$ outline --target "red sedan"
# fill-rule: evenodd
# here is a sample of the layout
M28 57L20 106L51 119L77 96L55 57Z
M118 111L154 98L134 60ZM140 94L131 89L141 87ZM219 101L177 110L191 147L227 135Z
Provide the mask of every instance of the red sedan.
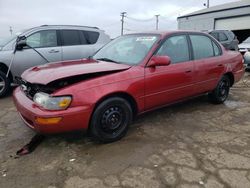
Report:
M132 120L136 115L202 94L209 94L209 98L215 103L222 103L227 99L230 87L235 83L240 80L244 73L242 55L238 52L228 51L209 35L197 32L173 31L160 33L144 33L124 35L112 41L99 51L92 58L74 61L53 63L42 66L32 68L24 72L22 76L22 85L14 90L14 101L22 119L31 128L42 133L55 133L85 129L89 129L94 137L103 142L110 142L118 140L125 135Z

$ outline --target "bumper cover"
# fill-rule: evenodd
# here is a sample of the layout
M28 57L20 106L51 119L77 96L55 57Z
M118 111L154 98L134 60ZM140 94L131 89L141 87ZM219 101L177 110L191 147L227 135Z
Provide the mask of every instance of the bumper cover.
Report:
M89 122L92 110L83 106L75 107L68 108L67 110L57 111L48 111L40 109L37 105L24 94L19 87L17 88L16 88L13 94L13 97L15 105L22 119L26 125L37 132L39 132L45 134L58 133L67 132L84 129L87 129L88 127ZM59 123L55 124L40 124L35 121L37 117L44 118L46 118L61 117L62 119Z

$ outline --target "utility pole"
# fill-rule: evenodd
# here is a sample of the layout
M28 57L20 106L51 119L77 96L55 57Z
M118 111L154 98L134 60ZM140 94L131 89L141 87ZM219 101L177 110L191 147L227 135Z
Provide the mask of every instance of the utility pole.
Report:
M125 18L127 13L126 12L122 12L121 15L121 35L123 35L124 25L124 16Z
M161 15L157 14L159 15L155 15L156 19L156 30L158 30L159 26L159 16Z
M12 35L13 31L11 26L10 25L9 30L12 37Z
M210 6L210 0L207 0L207 3L204 3L204 7L205 5L208 9Z

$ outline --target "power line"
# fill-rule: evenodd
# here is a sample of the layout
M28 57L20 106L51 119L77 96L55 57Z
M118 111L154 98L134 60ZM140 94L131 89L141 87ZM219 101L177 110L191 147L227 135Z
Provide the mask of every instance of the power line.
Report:
M153 19L155 18L143 19L139 19L131 17L129 17L127 16L128 19L139 22L147 22L155 20Z
M117 22L114 22L110 24L102 26L103 27L110 27L120 24L120 21L115 21Z

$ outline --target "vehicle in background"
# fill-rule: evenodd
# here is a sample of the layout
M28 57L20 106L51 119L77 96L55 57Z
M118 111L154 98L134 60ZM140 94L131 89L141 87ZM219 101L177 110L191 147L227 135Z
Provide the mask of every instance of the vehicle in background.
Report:
M156 32L132 34L122 36L113 40L97 52L92 59L70 62L53 63L28 69L22 75L22 85L15 90L13 95L14 101L21 118L31 128L39 132L46 134L88 129L94 138L103 142L111 142L121 139L127 132L129 125L136 115L193 97L208 93L211 101L218 104L224 102L229 94L230 87L241 79L244 73L242 54L227 50L208 34L197 32L171 31L169 32Z
M246 52L250 52L250 37L249 37L240 44L239 45L239 50L242 54L243 56L245 53Z
M229 50L233 50L238 51L239 47L238 46L239 42L236 36L232 31L228 30L215 30L207 32L211 35L222 44L225 48Z
M16 35L10 38L1 44L0 51L0 97L6 95L10 89L11 83L16 83L17 81L16 77L20 77L23 72L27 69L31 67L47 63L45 59L40 56L43 56L50 62L66 61L71 60L86 58L93 55L97 51L103 46L110 41L110 37L101 30L95 27L80 26L62 25L43 25L43 26L32 28L18 34L26 38L25 43L29 45L16 51L13 62L11 66L10 73L8 77L6 77L10 64L13 55L13 51L16 45L16 41L17 37ZM32 48L36 49L34 50L30 48ZM36 51L37 49L38 53Z
M244 60L244 64L246 65L246 70L249 71L250 69L250 51L246 51L248 52L245 52L243 56Z

